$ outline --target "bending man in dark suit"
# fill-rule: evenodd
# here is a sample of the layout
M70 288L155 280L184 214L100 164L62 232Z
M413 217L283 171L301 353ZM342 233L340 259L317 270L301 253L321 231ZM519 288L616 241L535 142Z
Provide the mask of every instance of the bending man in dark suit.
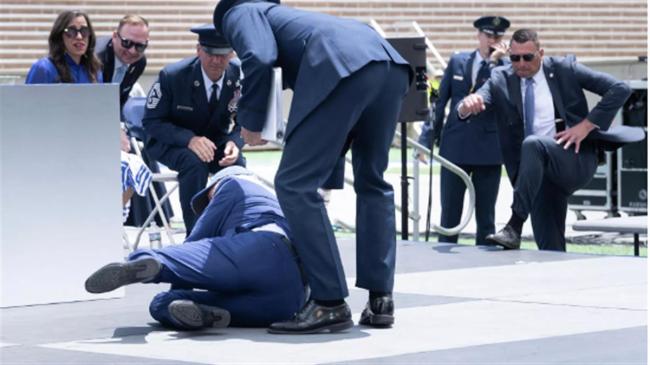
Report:
M261 136L273 67L282 67L284 85L294 91L285 137L285 147L275 181L279 202L294 234L297 251L304 265L311 291L311 299L291 321L273 323L269 330L273 333L306 333L343 330L353 325L349 308L344 300L348 291L336 240L322 199L317 191L331 174L346 147L351 142L355 189L357 196L356 226L357 262L357 286L369 290L369 302L359 323L374 326L390 326L393 322L393 290L396 246L394 198L392 186L384 180L383 175L388 163L388 155L403 97L409 87L409 68L406 61L380 36L370 27L357 21L285 7L275 1L221 0L215 9L214 22L218 30L222 31L241 59L244 77L238 117L244 139L250 145L264 144Z
M631 93L630 87L606 74L594 71L576 62L574 55L563 58L545 57L536 32L528 29L521 29L514 33L510 43L510 57L512 65L493 69L490 80L477 92L466 97L458 107L459 116L464 117L492 109L496 114L500 143L506 168L514 190L511 218L505 227L494 235L488 236L488 240L509 249L519 249L522 226L530 214L536 242L540 250L565 251L565 225L568 197L575 191L586 185L594 175L598 162L599 140L616 140L620 137L615 131L607 132L616 113ZM588 110L584 89L602 96L601 100L592 110ZM555 123L556 119L561 119L564 123Z
M143 249L132 252L126 262L108 264L89 276L85 284L86 290L92 293L108 292L125 285L139 282L154 283L169 283L189 289L172 289L155 296L150 305L150 312L153 318L168 327L180 329L198 329L206 327L224 327L230 324L237 326L268 326L271 322L290 318L304 303L304 291L298 263L290 242L290 231L273 192L262 185L250 171L237 165L222 170L213 177L207 187L195 196L191 204L200 216L194 230L182 245L175 245L157 249Z
M506 18L494 16L484 16L474 21L474 27L478 29L477 37L479 46L475 51L456 53L450 59L439 88L439 97L436 104L433 131L433 139L440 144L439 154L461 168L471 177L476 193L475 198L476 235L475 239L476 245L485 244L486 235L495 233L495 208L501 176L501 166L502 160L497 137L494 110L487 111L471 118L470 122L459 120L456 112L450 113L443 127L446 105L450 102L453 107L464 97L477 90L489 79L492 67L505 65L501 58L507 53L507 47L502 38L510 23ZM461 219L466 186L458 176L444 168L440 171L441 205L441 226L450 228L458 225ZM456 243L459 236L449 236L439 235L439 241ZM427 147L432 148L432 142Z
M122 109L128 98L131 90L145 69L147 62L146 57L144 53L148 45L149 37L148 21L141 16L133 15L126 15L120 20L117 30L114 31L111 37L98 38L95 52L103 65L103 79L105 83L116 83L120 85L119 89L120 97L120 106Z
M192 197L205 186L210 173L214 173L225 167L233 165L245 166L245 161L240 152L243 142L240 136L240 128L235 122L237 103L240 93L240 69L236 63L231 62L233 51L224 38L218 35L212 25L194 27L191 31L198 34L197 57L189 58L167 66L160 72L159 77L149 92L143 122L147 137L146 148L150 156L178 173L180 202L187 234L191 232L197 218L189 205Z

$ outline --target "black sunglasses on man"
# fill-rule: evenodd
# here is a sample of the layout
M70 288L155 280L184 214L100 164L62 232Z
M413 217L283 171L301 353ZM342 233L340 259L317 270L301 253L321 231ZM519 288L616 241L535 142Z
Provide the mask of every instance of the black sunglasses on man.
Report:
M515 54L511 54L509 57L512 63L513 62L518 62L523 59L523 61L527 62L531 62L535 57L535 54L531 53L527 53L529 54L521 54L523 55Z
M118 36L120 40L121 46L127 49L134 47L137 52L142 53L144 52L148 45L148 42L144 43L138 43L128 39L124 38L120 35L118 33Z

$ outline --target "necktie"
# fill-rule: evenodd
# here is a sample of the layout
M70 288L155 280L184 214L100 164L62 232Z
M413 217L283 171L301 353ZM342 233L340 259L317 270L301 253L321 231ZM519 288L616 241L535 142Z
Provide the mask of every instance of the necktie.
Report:
M533 134L533 128L535 109L534 85L534 81L532 78L528 78L526 81L525 96L524 105L525 133L526 137Z
M210 97L208 102L209 104L209 111L210 115L212 115L217 106L217 102L218 84L214 83L213 83L211 87L211 92Z
M112 79L112 83L120 84L122 81L125 75L127 68L127 66L126 65L122 65L116 69Z
M491 71L488 63L484 60L482 62L481 60L481 65L477 74L474 90L477 90L489 79Z

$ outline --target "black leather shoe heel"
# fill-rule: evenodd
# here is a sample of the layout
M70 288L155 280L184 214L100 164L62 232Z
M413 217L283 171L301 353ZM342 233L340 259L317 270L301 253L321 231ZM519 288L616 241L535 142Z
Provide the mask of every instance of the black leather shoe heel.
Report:
M383 328L391 327L394 323L394 303L391 295L386 295L374 299L368 302L360 317L359 324L372 327Z
M327 332L332 333L342 331L351 328L354 324L351 318L351 311L346 303L333 307L328 307L316 304L314 300L309 300L301 310L295 314L293 318L287 321L272 323L268 329L268 332L274 334L311 334Z
M179 324L181 328L193 330L210 327L215 328L226 328L230 323L230 314L227 310L214 306L203 305L197 304L190 300L174 300L167 306L171 317Z

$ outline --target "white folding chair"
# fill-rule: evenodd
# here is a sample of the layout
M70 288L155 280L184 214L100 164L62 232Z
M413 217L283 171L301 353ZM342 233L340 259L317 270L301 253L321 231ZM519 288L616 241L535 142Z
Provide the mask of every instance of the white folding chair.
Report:
M135 240L132 246L133 250L137 249L142 235L155 218L157 213L160 218L163 228L171 244L175 244L174 233L182 233L182 230L174 230L171 226L164 212L163 205L178 187L177 172L168 172L164 173L158 172L152 174L152 183L149 187L149 192L154 202L154 207L143 224L139 229ZM144 130L142 125L142 121L146 101L146 97L130 97L123 107L123 116L131 137L131 145L136 155L143 159L142 152L144 137ZM166 183L172 182L176 183L161 197L158 196L153 183Z

